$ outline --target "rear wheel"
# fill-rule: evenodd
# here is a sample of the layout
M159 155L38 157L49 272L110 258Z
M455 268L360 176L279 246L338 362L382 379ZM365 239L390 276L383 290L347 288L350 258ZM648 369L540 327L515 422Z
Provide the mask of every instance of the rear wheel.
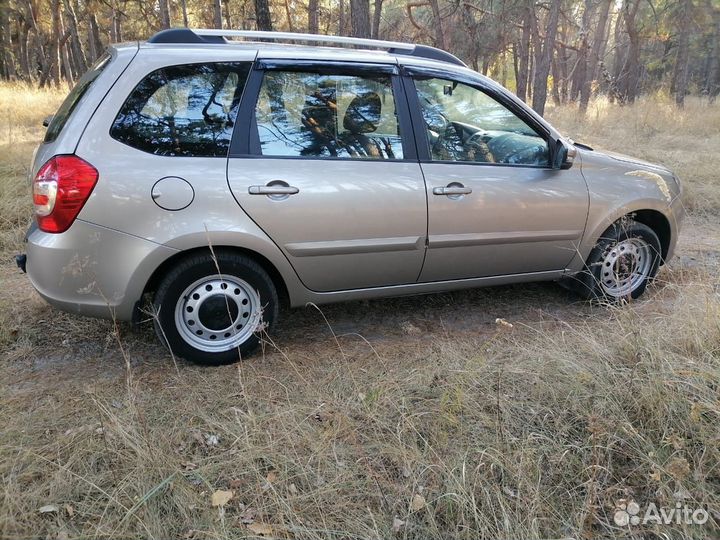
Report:
M629 219L624 219L614 224L603 233L588 258L584 271L577 276L576 287L582 295L590 299L616 302L626 299L636 299L644 293L648 284L657 273L661 258L661 249L660 242L655 232L646 225Z
M257 346L260 340L260 332L270 326L278 315L278 296L272 281L263 268L250 258L233 252L217 251L215 259L209 254L198 254L184 260L164 277L158 288L153 302L156 314L155 329L160 339L177 355L193 362L208 365L220 365L235 362L250 354Z

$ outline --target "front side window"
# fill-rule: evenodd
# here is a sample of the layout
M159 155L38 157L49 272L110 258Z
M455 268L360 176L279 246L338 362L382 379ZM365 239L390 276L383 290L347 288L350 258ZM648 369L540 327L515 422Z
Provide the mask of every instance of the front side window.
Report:
M547 141L525 122L504 106L482 91L459 82L436 78L415 78L415 84L426 129L427 141L432 159L439 161L471 162L542 166L549 166L549 153Z
M250 63L208 63L166 67L150 73L130 94L114 121L110 134L116 140L143 151L163 156L226 157L228 150L243 88L250 69Z
M316 158L382 159L390 160L403 158L402 142L390 75L336 75L291 71L267 71L264 76L255 113L261 155L266 156L282 156Z

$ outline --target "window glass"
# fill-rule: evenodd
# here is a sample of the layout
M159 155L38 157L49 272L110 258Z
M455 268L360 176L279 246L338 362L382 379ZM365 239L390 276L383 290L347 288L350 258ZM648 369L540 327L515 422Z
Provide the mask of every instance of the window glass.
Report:
M261 153L267 156L335 157L362 159L403 159L401 140L390 76L376 75L369 76L335 75L301 72L267 71L264 76L256 110L256 117Z
M62 130L75 109L92 84L95 80L109 63L111 58L110 54L104 54L95 63L80 79L68 95L52 118L45 133L44 142L50 142L54 141Z
M215 63L166 67L151 73L134 89L120 110L111 129L111 136L117 140L140 150L162 156L187 156L210 157L226 156L229 146L242 92L250 67L250 63Z
M417 78L415 82L426 130L432 160L549 166L549 152L546 140L507 108L480 90L464 84L443 79L431 78Z

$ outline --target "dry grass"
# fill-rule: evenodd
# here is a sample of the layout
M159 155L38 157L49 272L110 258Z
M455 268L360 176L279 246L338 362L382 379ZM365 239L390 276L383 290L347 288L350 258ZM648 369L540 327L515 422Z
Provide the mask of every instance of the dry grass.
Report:
M43 135L42 119L54 113L67 92L66 88L54 90L41 90L27 85L0 83L0 256L4 257L17 248L24 232L23 228L29 223L31 204L29 197L30 185L27 179L32 151Z
M580 122L571 110L551 110L552 120L579 140L665 162L680 169L691 197L692 215L677 261L663 271L647 300L616 309L594 308L577 302L554 285L541 284L331 306L323 310L331 326L313 309L286 312L265 352L238 366L204 369L174 363L156 343L152 333L56 313L40 301L6 259L19 245L28 207L24 170L42 116L56 105L58 96L30 91L24 111L15 111L13 89L0 88L0 110L14 118L14 127L2 125L0 264L0 406L4 423L0 438L0 538L223 538L253 536L265 532L281 538L429 538L670 537L717 538L720 513L720 282L717 274L720 189L712 175L718 168L719 108L692 102L679 117L663 104L643 103L621 110L597 102L587 123ZM612 521L616 500L629 499L671 508L678 502L711 511L711 520L703 526L677 524L620 529ZM234 497L221 508L211 506L211 495L218 490L231 490ZM496 316L509 320L514 328L495 324Z
M707 101L695 98L688 100L684 109L679 111L671 100L657 96L653 98L643 98L631 107L619 107L601 98L590 104L586 119L581 117L570 107L551 110L548 116L549 120L570 137L597 148L623 153L668 166L687 184L686 207L697 214L711 215L716 218L720 211L719 159L717 155L720 148L720 104L708 105Z

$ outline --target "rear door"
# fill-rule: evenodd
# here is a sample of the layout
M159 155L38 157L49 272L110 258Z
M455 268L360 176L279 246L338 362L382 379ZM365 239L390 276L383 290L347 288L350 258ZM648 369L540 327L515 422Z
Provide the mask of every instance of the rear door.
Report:
M233 137L228 165L228 182L238 204L273 240L287 257L306 286L317 292L413 283L417 280L423 261L427 224L425 184L417 159L406 101L396 65L273 60L257 61L248 83L239 116L248 122L239 122Z

